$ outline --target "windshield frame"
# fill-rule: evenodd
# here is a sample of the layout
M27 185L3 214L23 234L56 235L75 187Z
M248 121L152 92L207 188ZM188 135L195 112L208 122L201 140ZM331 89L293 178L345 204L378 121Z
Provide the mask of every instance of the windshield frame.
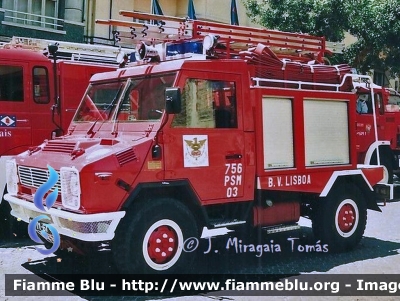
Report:
M133 77L125 78L110 82L94 82L90 83L73 118L73 122L80 123L95 122L99 121L103 123L112 123L119 122L123 123L138 122L160 122L165 112L165 88L174 86L177 78L177 71L171 71L173 72L156 73L148 75L141 75ZM99 91L100 95L104 94L108 96L107 89L101 89L108 86L118 89L114 97L110 98L108 103L101 98L102 102L99 102L95 95ZM136 89L137 100L136 107L142 106L147 109L139 116L138 107L136 111L137 116L133 116L131 111L133 104L131 94ZM150 111L158 113L150 119ZM129 107L129 114L128 116L126 107ZM122 113L126 116L122 119Z

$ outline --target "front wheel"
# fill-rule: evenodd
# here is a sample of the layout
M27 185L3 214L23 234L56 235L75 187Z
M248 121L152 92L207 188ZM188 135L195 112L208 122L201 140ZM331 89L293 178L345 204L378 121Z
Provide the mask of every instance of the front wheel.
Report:
M19 220L11 215L11 207L9 203L3 199L0 205L0 240L5 239L9 240L14 239L24 238L28 237L27 224L24 222Z
M362 199L361 193L356 189L350 188L334 192L325 199L320 199L313 214L313 231L317 239L320 239L323 243L328 245L328 249L332 251L344 251L352 249L360 242L365 230L367 218L367 210L365 202Z
M153 201L149 201L143 204L139 207L129 211L117 229L116 236L112 244L112 250L115 262L118 269L121 273L160 273L183 272L189 267L194 258L194 253L187 253L184 249L184 240L191 237L197 237L197 225L193 216L186 206L177 201L167 198Z

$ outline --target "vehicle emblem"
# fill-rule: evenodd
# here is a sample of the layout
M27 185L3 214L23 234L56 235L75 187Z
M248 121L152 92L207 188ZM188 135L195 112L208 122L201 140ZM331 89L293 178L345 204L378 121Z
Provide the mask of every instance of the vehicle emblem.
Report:
M184 167L192 167L207 166L209 165L208 158L208 135L184 135L183 138L184 163Z
M0 127L15 127L16 125L16 116L10 115L0 115Z

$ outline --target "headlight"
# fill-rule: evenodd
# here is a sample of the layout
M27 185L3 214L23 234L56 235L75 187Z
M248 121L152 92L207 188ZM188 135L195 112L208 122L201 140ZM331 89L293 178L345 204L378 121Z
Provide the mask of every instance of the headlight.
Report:
M6 177L7 189L8 193L13 194L17 194L18 190L18 182L19 182L18 178L17 169L17 165L15 159L11 159L13 160L7 160L6 163Z
M74 209L79 209L80 205L80 198L81 192L80 185L79 172L76 168L72 167L73 168L67 167L62 167L60 170L61 188L61 192L62 204L65 208Z

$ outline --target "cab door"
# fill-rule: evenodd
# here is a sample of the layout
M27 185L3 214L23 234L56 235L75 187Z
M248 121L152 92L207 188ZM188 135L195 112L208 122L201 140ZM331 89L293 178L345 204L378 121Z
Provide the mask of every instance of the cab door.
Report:
M18 62L0 62L0 155L13 155L25 151L28 147L42 143L44 139L51 138L51 125L52 125L50 96L48 68L43 66L32 66L28 63Z
M225 199L240 200L244 194L245 172L244 156L245 146L242 117L240 113L242 109L240 100L241 90L239 77L228 74L189 72L178 81L181 88L182 104L181 112L172 116L168 127L163 130L165 172L165 179L178 179L187 180L203 202L210 203L218 199Z
M60 114L58 114L56 108L54 113L53 110L54 99L52 99L50 92L50 80L54 80L53 75L50 73L49 66L33 66L31 69L32 77L30 94L31 111L32 133L32 145L37 145L42 143L44 139L52 139L52 133L56 128L56 124L60 126Z

